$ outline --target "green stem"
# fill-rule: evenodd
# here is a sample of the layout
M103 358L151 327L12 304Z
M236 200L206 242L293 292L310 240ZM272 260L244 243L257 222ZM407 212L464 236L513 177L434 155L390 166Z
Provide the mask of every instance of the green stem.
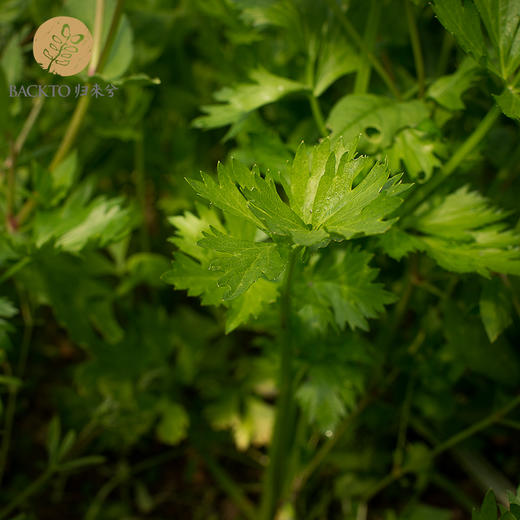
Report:
M440 186L444 181L448 177L454 172L469 154L473 151L486 135L493 126L501 114L500 108L495 104L482 120L477 127L450 159L444 166L443 169L426 184L422 186L420 190L416 191L401 207L401 215L405 216L410 214Z
M281 295L280 316L281 363L279 388L280 388L273 434L269 455L270 459L265 478L262 496L260 518L262 520L272 520L282 494L282 490L285 489L285 479L287 467L286 461L289 460L290 436L292 427L291 422L293 415L294 402L292 357L293 353L291 322L291 294L294 269L300 249L295 247L291 252L282 287Z
M377 0L370 0L370 6L364 36L364 42L367 49L372 51L375 45L380 19L380 15L382 11ZM371 62L368 60L362 60L356 75L354 89L354 94L363 94L367 92L370 81L371 71Z
M410 0L404 0L407 19L414 59L417 76L419 93L420 98L424 97L425 85L425 74L424 63L419 34L414 11Z
M231 498L233 502L242 512L247 519L254 520L257 518L254 506L244 494L241 489L209 454L201 452L199 452L203 458L206 465L211 472L216 481L223 491Z
M355 410L341 422L334 433L320 448L294 481L292 490L294 494L298 493L304 486L309 479L321 465L338 441L346 432L348 430L355 420L374 398L373 396L368 396L362 400Z
M453 48L454 44L454 39L452 35L448 31L444 31L444 35L437 65L436 75L440 76L444 75L447 69L451 52Z
M511 428L518 430L520 430L520 421L516 421L507 419L504 419L499 421L499 424L506 427Z
M49 170L52 171L57 167L68 154L74 143L90 103L90 96L83 96L81 98L76 106L75 110L58 149L53 158L49 166Z
M520 394L506 405L500 409L494 412L482 420L456 434L447 440L440 444L430 452L429 457L432 460L444 452L500 420L515 408L520 405ZM364 497L365 500L368 501L388 486L414 470L413 466L405 466L400 469L386 476L368 491Z
M473 511L475 504L470 498L448 479L439 473L434 473L431 477L432 483L447 493L461 506L469 513Z
M295 494L302 489L306 482L310 478L323 462L334 447L351 426L355 420L377 397L380 393L394 381L398 374L396 370L388 375L380 386L368 393L360 402L356 408L349 416L345 417L335 431L333 436L326 441L319 449L314 456L293 482L292 491Z
M42 109L45 98L43 96L35 99L33 106L16 140L10 155L5 161L3 167L7 169L13 166L22 150L26 140L38 117Z
M309 93L309 101L311 108L313 116L319 131L322 137L327 137L329 133L328 133L325 122L323 114L318 100L313 93Z
M410 416L414 382L414 374L409 379L406 390L405 398L402 407L399 425L396 447L394 452L393 463L393 471L395 471L402 467L404 459L405 450L406 444L407 432Z
M96 0L96 7L94 27L94 38L92 54L91 60L89 66L88 72L88 76L94 75L97 69L99 62L101 50L102 32L103 26L104 4L104 0Z
M393 80L376 57L367 46L338 4L335 0L326 0L329 6L336 16L350 37L370 62L375 70L396 98L400 99L400 94Z
M31 496L37 493L44 487L48 480L52 477L55 472L53 468L49 468L39 477L31 484L27 487L12 500L5 508L0 511L0 520L7 518L16 508L22 504Z
M107 62L110 55L111 50L116 37L120 22L123 12L124 5L126 0L117 0L116 8L115 8L108 34L99 62L96 72L102 72Z
M519 395L505 406L493 413L487 417L453 436L449 439L439 445L432 451L431 456L435 457L439 455L459 443L491 425L501 419L520 404L520 395Z

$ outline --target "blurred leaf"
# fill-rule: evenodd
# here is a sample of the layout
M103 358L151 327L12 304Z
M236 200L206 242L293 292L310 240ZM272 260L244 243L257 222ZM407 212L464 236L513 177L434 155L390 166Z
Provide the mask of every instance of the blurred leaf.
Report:
M105 463L106 459L102 456L93 455L84 457L61 463L57 469L61 472L67 472L72 471L81 470L88 467L98 465Z
M88 202L90 188L87 184L76 188L61 207L48 211L37 212L34 228L36 246L41 247L54 238L56 248L64 251L77 252L89 244L96 244L102 247L114 242L120 241L130 231L132 222L132 214L130 209L122 207L123 199L119 198L108 199L102 196ZM72 159L62 169L63 174L57 182L66 183L71 182L74 170L74 164Z
M157 427L157 434L160 441L166 444L175 445L179 443L186 435L189 423L189 417L183 407L176 403L170 402L166 402L161 407L162 411L160 421Z
M348 324L353 330L357 327L363 330L368 330L368 323L367 318L374 318L384 310L384 306L395 301L395 296L384 289L382 284L374 282L379 270L370 267L369 262L372 256L368 253L353 247L348 247L321 258L317 255L313 260L312 265L306 274L306 283L299 290L299 298L300 304L307 301L330 308L333 312L335 324L342 329Z
M340 36L333 33L325 37L320 47L317 63L313 93L318 98L328 87L341 77L349 73L356 71L359 66L360 61L360 57L348 43Z
M497 505L495 496L492 490L489 490L486 495L483 502L482 507L478 510L474 510L472 514L472 520L497 520L498 516Z
M19 34L14 34L10 39L1 54L0 64L4 70L7 84L12 85L17 84L20 80L22 76L23 62L23 56L21 44L21 38Z
M264 309L265 306L274 303L278 296L278 288L277 284L268 281L264 279L260 278L243 294L231 302L226 322L226 334L228 334L241 325L247 323L252 316L258 317Z
M402 163L411 179L421 182L425 182L429 180L433 173L434 169L443 166L437 155L439 152L439 143L427 138L424 134L417 130L413 129L404 129L396 135L393 145L389 149L384 151L388 159L390 169L395 171L399 170Z
M467 57L462 62L454 73L438 78L428 89L427 96L431 98L444 107L450 110L463 110L465 106L461 96L473 85L479 74L479 67L471 58Z
M215 93L215 99L222 103L217 105L206 105L201 108L206 114L195 119L193 123L198 128L214 128L228 125L238 121L250 112L264 105L274 102L291 93L306 91L308 86L270 73L264 69L259 68L251 72L250 77L254 83L246 83L240 84L233 88L227 87Z
M359 149L367 153L372 153L380 149L388 147L391 143L396 133L403 128L415 126L428 117L428 111L426 105L419 101L398 102L386 97L369 94L352 94L344 97L334 106L328 117L327 125L332 131L332 139L343 138L344 142L351 142L360 135Z
M444 197L437 205L431 201L419 208L413 227L421 233L412 240L417 243L422 243L421 249L426 250L443 268L457 272L476 272L484 276L489 276L490 270L501 273L520 274L520 236L503 221L507 217L507 213L491 205L488 200L476 192L470 191L467 185Z
M499 278L495 278L483 281L483 287L480 299L480 312L483 323L490 341L494 342L497 338L512 322L512 309L511 294Z

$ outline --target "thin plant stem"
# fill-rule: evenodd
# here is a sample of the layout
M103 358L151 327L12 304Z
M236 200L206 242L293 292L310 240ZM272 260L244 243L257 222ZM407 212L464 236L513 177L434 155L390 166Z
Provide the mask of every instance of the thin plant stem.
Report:
M280 317L281 361L279 391L275 422L269 456L270 458L264 482L261 505L260 520L272 520L277 507L282 489L285 489L286 461L290 459L289 454L289 444L294 403L293 382L293 369L292 362L293 352L291 322L291 295L294 270L296 262L300 249L296 248L292 250L284 277L281 294Z
M344 419L336 429L333 436L328 439L318 450L314 456L295 479L293 485L293 494L298 493L304 486L309 479L321 465L333 448L354 422L357 417L362 413L374 398L373 396L368 396L362 400L354 411Z
M327 137L329 133L327 129L322 111L318 100L314 94L310 92L309 97L309 101L313 116L319 131L322 137Z
M424 96L425 88L425 72L423 56L417 24L413 7L410 0L404 0L405 4L405 8L412 47L413 52L418 84L418 94L421 99Z
M448 31L444 31L444 34L438 61L437 66L436 75L441 76L445 73L448 67L450 55L454 45L454 39L452 35Z
M14 211L16 187L16 164L18 157L22 150L26 140L38 117L41 111L44 98L42 97L36 99L22 128L16 140L12 146L10 153L2 167L7 170L7 185L6 208L7 229L11 231L15 230L18 225L17 221L14 215Z
M400 94L396 86L394 81L377 58L367 46L365 42L358 33L355 28L335 0L326 0L329 6L336 16L352 40L370 62L375 70L396 98L400 99Z
M22 150L26 140L36 121L40 113L44 103L45 97L42 96L35 99L34 103L14 144L11 153L4 163L4 168L8 169L12 167Z
M0 284L4 283L5 281L9 279L17 272L31 262L31 258L26 256L26 257L22 258L3 273L0 277Z
M406 444L407 432L410 416L413 393L414 381L414 376L412 375L409 379L406 390L405 398L402 407L399 425L396 447L393 459L393 471L398 470L403 464L405 448Z
M151 468L167 462L181 454L179 449L174 448L162 454L148 458L136 464L132 467L126 467L122 470L116 470L114 476L107 481L100 489L88 509L85 515L85 520L95 520L100 512L104 502L113 491L121 484L127 481L132 477Z
M54 475L55 471L53 468L49 468L44 472L33 482L15 497L5 508L0 511L0 520L8 518L15 509L26 501L28 498L37 493L44 487L49 479Z
M256 520L257 516L253 505L245 495L240 487L236 484L219 464L207 453L199 452L203 458L206 465L215 479L217 483L226 494L231 498L233 502L241 511L248 520Z
M499 424L506 427L518 430L520 430L520 421L516 421L507 419L503 419L499 421Z
M101 52L102 34L104 14L104 0L96 0L96 7L94 27L94 39L91 59L88 70L88 76L94 75L97 69L100 57Z
M380 19L381 10L377 0L370 0L370 6L364 36L364 41L367 49L372 51L375 45ZM371 71L371 62L368 60L362 60L356 75L354 89L354 94L363 94L367 92L370 81Z
M102 72L107 62L111 52L113 44L115 40L121 19L123 14L123 10L126 0L117 0L117 2L112 19L107 38L100 58L96 72Z
M430 451L429 456L430 460L432 460L446 451L452 448L456 445L469 438L493 424L499 422L501 419L515 408L520 405L520 395L518 395L506 405L488 416L482 420L454 435L447 440L437 445L434 449ZM364 497L367 502L384 489L407 474L413 471L413 466L407 465L396 471L387 475L369 490Z
M460 505L469 513L473 511L475 504L470 498L448 479L439 473L434 473L431 477L432 483L447 493Z
M78 103L58 149L53 158L49 166L49 170L52 171L63 161L68 154L74 143L90 103L90 96L82 96Z
M501 114L500 108L495 104L482 120L473 132L453 155L437 175L433 177L431 181L424 185L411 196L401 207L400 215L405 216L410 214L440 186L444 181L448 177L457 169L464 160L477 146L488 133Z
M382 391L394 381L398 374L398 371L392 371L383 382L378 389L375 389L367 394L359 403L356 408L351 414L344 418L331 437L321 446L313 457L300 473L294 480L292 488L293 494L295 494L302 489L308 480L322 464L328 455L338 442L348 430L359 416L378 396Z

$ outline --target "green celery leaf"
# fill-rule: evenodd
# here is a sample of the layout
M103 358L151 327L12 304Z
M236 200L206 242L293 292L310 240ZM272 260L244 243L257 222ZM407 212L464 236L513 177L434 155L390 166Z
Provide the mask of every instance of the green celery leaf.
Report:
M402 162L410 178L422 182L427 181L432 175L435 168L442 166L441 162L436 153L442 152L440 143L427 137L421 132L415 129L404 129L396 135L394 142L390 148L384 151L388 159L390 169L395 171L400 169Z
M209 265L210 271L218 271L218 287L227 287L225 298L231 300L243 294L261 277L272 281L278 279L287 264L287 250L272 242L255 242L238 239L224 234L213 228L212 234L208 234L198 243L201 247L210 249L218 253Z
M175 260L171 269L161 277L164 282L173 284L177 289L188 289L188 296L201 296L203 305L225 305L228 309L226 324L226 334L260 314L265 305L272 303L277 299L278 291L278 285L259 277L247 290L232 300L225 299L229 290L228 286L219 287L219 281L222 277L222 273L217 270L211 270L212 263L221 253L211 248L202 247L198 244L212 229L221 232L227 232L226 228L235 236L246 241L254 241L257 228L242 219L235 217L227 216L226 227L222 224L214 210L198 205L199 217L187 211L184 216L177 216L170 219L171 223L177 227L177 235L170 240L182 250L175 254Z
M34 261L21 272L22 276L25 271L34 277L29 279L37 287L41 286L44 300L52 307L58 323L66 328L72 340L82 346L91 347L99 341L96 329L108 343L115 343L123 337L123 331L116 319L113 307L113 287L95 272L98 253L92 253L84 258L66 253L58 253L55 248L46 247L41 249L35 254Z
M226 87L215 94L216 99L220 104L203 106L202 109L206 114L195 119L193 123L198 128L214 128L228 125L237 122L250 112L260 107L274 102L289 94L309 90L306 85L270 73L264 69L260 68L253 71L250 76L253 83L240 84L233 88Z
M382 220L402 203L401 194L411 186L400 184L400 176L389 177L389 168L366 157L354 158L355 148L351 144L349 152L345 152L341 140L335 143L331 150L330 140L327 139L309 151L302 144L296 155L288 182L288 193L291 206L306 224L311 224L314 230L324 229L330 233L335 233L349 239L358 234L372 235L385 232L394 222ZM359 180L358 184L353 186L355 180Z
M419 214L412 223L412 227L421 234L411 240L422 245L416 249L423 249L445 269L457 272L475 272L487 277L491 271L507 274L520 274L520 235L508 227L504 220L509 214L490 205L488 200L476 192L469 191L468 187L464 186L444 198L438 205L428 208L431 202L418 209Z
M397 260L399 260L411 252L426 249L420 238L406 232L394 226L388 231L379 237L379 243L382 249L391 257Z
M494 96L497 103L501 109L504 114L510 118L520 120L520 90L512 87L507 87L499 96Z
M345 414L346 410L338 391L337 385L331 384L331 374L328 372L314 370L309 381L306 382L298 388L295 396L307 417L310 423L316 423L319 429L323 432L334 429L339 421Z
M177 252L174 257L174 261L171 270L162 275L162 279L165 283L172 284L178 290L187 290L189 296L196 296L201 297L202 305L219 305L227 291L226 287L221 287L217 284L222 275L209 269L209 267L194 260L181 252Z
M334 317L334 325L342 329L348 324L352 329L359 328L363 330L368 330L368 318L374 318L383 311L385 305L392 303L396 300L395 296L384 289L383 285L374 281L379 271L368 265L372 255L352 247L348 247L342 250L338 250L329 255L318 255L311 261L305 276L307 283L296 288L298 299L302 308L308 303L331 309Z
M496 54L496 66L499 71L502 78L506 80L513 74L520 64L520 3L516 0L474 0L493 46Z
M473 85L479 74L479 67L472 58L466 57L462 62L454 73L439 78L432 83L427 92L428 97L435 100L438 104L450 110L463 110L465 106L462 100L462 95Z
M359 146L360 150L367 153L373 153L378 150L389 146L397 132L406 127L414 127L428 117L429 113L426 105L419 101L398 102L390 98L369 94L352 94L344 97L334 106L327 120L327 126L331 128L333 140L343 136L344 142L349 142L361 135Z
M193 180L189 182L198 194L206 198L216 206L231 215L244 219L267 232L277 235L290 236L295 244L304 245L311 245L322 242L329 235L323 230L311 230L298 216L280 197L271 173L267 172L265 178L261 176L257 168L252 171L238 161L234 161L229 165L218 164L218 185L210 175L202 174L203 182Z
M437 16L442 24L449 32L453 34L463 49L468 53L480 64L485 64L486 60L486 44L483 32L482 32L479 14L472 0L434 0L433 8Z
M254 178L249 169L244 165L237 161L233 161L230 165L226 165L219 163L217 167L218 177L218 185L213 179L213 177L207 174L201 173L202 181L192 180L188 181L195 191L201 196L205 198L217 207L231 214L245 219L251 222L258 227L263 227L261 222L251 211L246 200L237 185L246 188L252 189L254 186Z
M324 91L338 79L343 76L357 70L360 62L360 57L348 43L340 36L332 32L322 43L319 50L316 69L313 93L316 97L320 96Z
M278 296L278 285L260 277L245 293L231 301L226 321L226 334L230 333L239 326L248 322L250 318L259 316L265 306L275 302Z
M82 185L73 192L61 207L48 211L41 211L37 213L34 224L34 231L36 246L40 248L54 238L56 248L64 251L77 252L81 250L89 243L95 243L99 246L103 247L111 243L119 241L132 230L134 218L131 209L123 207L123 198L106 199L103 195L89 202L90 185ZM73 175L69 174L72 169L67 168L67 173L57 179L59 189L63 190L65 186Z
M472 511L472 520L498 520L498 513L496 500L495 495L492 490L489 490L485 497L481 509Z

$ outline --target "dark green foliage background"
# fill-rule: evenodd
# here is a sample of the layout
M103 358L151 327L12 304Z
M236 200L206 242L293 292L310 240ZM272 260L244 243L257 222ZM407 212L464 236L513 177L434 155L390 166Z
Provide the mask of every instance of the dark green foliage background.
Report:
M299 430L294 436L289 499L278 520L348 519L421 520L467 519L491 487L502 505L503 520L519 518L520 498L512 493L520 481L520 387L520 272L518 202L520 196L518 50L513 45L509 62L499 52L507 43L494 41L492 29L476 8L493 0L414 1L200 0L128 0L112 55L95 82L119 86L113 98L92 99L73 145L56 169L50 167L79 100L47 98L19 154L12 151L35 100L8 97L8 85L87 83L86 73L73 78L50 77L33 62L31 45L34 29L49 17L70 14L92 23L96 1L0 0L0 423L1 519L245 519L248 503L258 504L276 401L280 346L278 334L279 291L272 287L257 308L234 307L208 284L200 290L171 255L179 249L192 257L202 228L218 226L224 214L228 228L242 229L215 200L200 198L184 178L199 180L199 170L214 173L219 160L232 171L232 160L271 172L280 190L301 141L316 146L326 132L349 143L359 134L358 152L380 160L414 187L402 196L407 213L384 233L353 233L352 244L331 242L326 248L307 250L296 270L294 292L295 396L300 412ZM320 285L345 287L344 302L352 305L355 282L361 287L352 316L341 318ZM409 33L416 22L426 74L417 80L417 58ZM459 162L452 161L486 116L491 123ZM475 520L496 520L498 510L490 493ZM369 62L367 47L391 80L385 82ZM117 2L105 1L105 31ZM332 451L308 473L323 445ZM508 20L520 13L519 1L511 0ZM14 187L9 185L8 158L14 159ZM344 25L345 18L365 43L360 44ZM465 20L466 38L457 32L457 19ZM367 120L351 115L369 107ZM247 503L241 505L230 477ZM200 244L211 251L214 238Z

